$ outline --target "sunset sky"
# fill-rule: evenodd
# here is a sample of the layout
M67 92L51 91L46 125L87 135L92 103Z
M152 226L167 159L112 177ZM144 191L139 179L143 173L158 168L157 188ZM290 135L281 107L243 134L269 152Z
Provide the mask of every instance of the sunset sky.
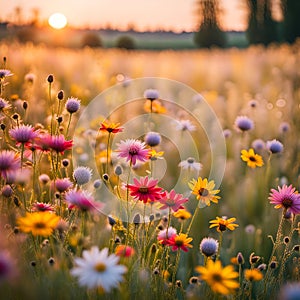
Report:
M1 5L0 18L2 20L8 19L13 20L15 16L15 7L20 6L22 9L23 20L27 20L31 18L34 7L40 11L40 20L47 20L52 13L59 12L64 14L67 18L70 25L78 27L104 27L109 23L113 28L126 29L129 24L134 24L135 28L139 30L153 30L160 29L180 31L184 30L189 31L193 30L197 21L195 14L195 0L75 0L48 0L8 0L10 1L0 0ZM227 30L241 30L245 29L245 7L242 0L221 0L222 8L223 12L222 16L222 27Z

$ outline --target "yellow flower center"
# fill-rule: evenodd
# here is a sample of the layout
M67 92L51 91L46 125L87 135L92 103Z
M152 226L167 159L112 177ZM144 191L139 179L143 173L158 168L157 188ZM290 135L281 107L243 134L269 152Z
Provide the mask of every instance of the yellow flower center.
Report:
M208 190L204 188L200 188L198 194L199 192L199 195L204 197L209 195L209 191Z
M105 264L100 262L101 263L97 263L94 267L94 270L100 273L104 272L106 270L106 266Z

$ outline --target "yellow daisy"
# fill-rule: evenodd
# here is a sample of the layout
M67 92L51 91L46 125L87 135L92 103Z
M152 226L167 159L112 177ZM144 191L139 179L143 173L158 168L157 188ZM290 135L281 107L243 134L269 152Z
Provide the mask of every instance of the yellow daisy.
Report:
M246 162L247 162L247 165L252 168L261 167L265 164L264 163L263 160L261 156L257 154L256 155L254 151L251 147L249 150L250 151L244 150L242 150L241 153L241 159Z
M26 215L27 216L18 218L17 223L20 228L20 230L26 233L30 233L30 232L35 236L39 235L42 236L46 236L44 237L51 235L53 231L56 227L60 219L60 217L53 213L49 212L35 212L33 213L26 213Z
M215 184L213 180L208 182L207 178L202 179L200 176L197 181L194 179L190 182L188 184L191 190L192 190L192 194L196 195L196 198L208 206L210 206L210 202L218 203L219 198L221 197L215 195L221 191L219 190L214 190Z
M191 218L191 216L192 216L190 212L189 212L185 209L179 209L179 210L173 213L173 216L177 218L178 219L183 220L181 221Z
M239 283L233 279L238 278L239 274L235 272L233 266L230 265L223 268L220 261L216 261L208 260L206 267L200 266L196 267L196 271L200 273L200 278L206 282L214 292L219 293L225 295L233 294L235 290L239 287Z
M216 219L210 221L211 224L209 228L218 227L216 228L218 232L222 232L226 230L227 229L232 230L230 231L236 230L234 229L240 225L234 223L236 220L236 218L231 218L227 219L226 217L219 218L221 217L216 217Z
M263 275L261 271L257 269L248 269L244 271L244 275L246 280L251 281L260 281L263 277Z

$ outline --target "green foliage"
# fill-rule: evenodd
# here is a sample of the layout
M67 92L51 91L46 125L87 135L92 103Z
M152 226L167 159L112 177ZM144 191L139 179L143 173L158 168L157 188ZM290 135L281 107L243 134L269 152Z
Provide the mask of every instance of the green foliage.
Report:
M99 35L100 34L98 34L94 32L86 32L83 37L81 42L82 46L88 46L93 48L102 47L103 44L101 39Z
M121 48L129 50L132 50L136 48L135 40L130 36L128 35L124 35L119 37L116 42L116 46L117 48Z

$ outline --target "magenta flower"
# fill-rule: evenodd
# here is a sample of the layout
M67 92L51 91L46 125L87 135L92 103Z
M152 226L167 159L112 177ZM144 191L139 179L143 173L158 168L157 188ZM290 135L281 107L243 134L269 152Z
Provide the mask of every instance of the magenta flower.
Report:
M101 203L95 201L91 194L86 191L82 190L77 190L79 191L73 190L69 190L65 195L65 200L66 200L68 204L68 208L71 209L76 208L82 211L93 211L101 209L102 205Z
M134 166L138 161L144 162L148 160L149 158L149 150L144 147L146 147L145 143L138 140L132 139L126 139L125 141L121 141L118 145L118 149L117 152L119 152L118 157L125 158L126 158L126 161L130 161Z
M164 193L162 192L162 188L161 188L157 186L158 180L154 180L153 178L145 177L141 177L139 182L139 180L135 178L133 179L134 183L135 184L128 184L127 187L130 191L130 195L136 199L137 200L143 201L145 203L150 202L150 203L160 199L163 197Z
M181 205L189 200L187 199L189 198L183 198L183 196L182 194L178 194L172 189L169 193L167 192L162 198L158 200L164 206L160 207L160 209L164 209L168 208L173 210L175 212L179 210L180 209L185 208Z
M37 131L30 125L22 125L20 126L9 130L9 132L10 136L18 142L23 144L27 143L31 141L38 136L38 131Z
M171 226L168 228L160 231L157 237L157 238L160 243L164 245L168 245L168 240L172 238L172 237L177 235L177 230Z
M60 135L56 136L56 135L51 136L50 134L44 134L39 136L36 140L36 144L39 150L44 151L49 151L50 149L62 154L67 150L71 149L73 145L73 141L71 140L66 141L64 136Z
M20 158L12 151L4 150L0 152L0 175L6 179L11 175L16 173L15 172L19 169L20 163Z
M297 193L292 185L286 186L288 185L284 185L281 187L278 186L278 191L274 189L271 189L271 191L269 199L271 204L275 204L275 209L281 208L285 208L283 209L288 210L294 214L300 214L300 194Z
M50 211L54 211L54 209L52 205L48 203L37 202L33 204L32 210L35 211L41 212Z
M70 180L69 178L65 178L61 179L56 179L54 183L53 181L53 185L55 185L56 190L61 193L65 192L67 190L73 186L73 184Z

